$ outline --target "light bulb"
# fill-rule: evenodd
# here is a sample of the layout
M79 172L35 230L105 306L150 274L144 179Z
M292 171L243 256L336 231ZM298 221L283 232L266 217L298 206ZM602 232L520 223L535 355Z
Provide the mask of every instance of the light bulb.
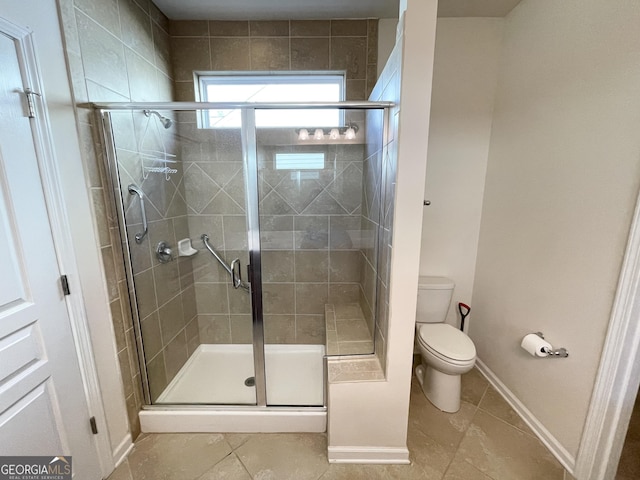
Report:
M308 140L309 138L309 133L307 129L302 128L302 129L299 130L299 134L298 139L301 140Z
M347 140L351 140L355 139L356 134L354 128L350 127L346 130L345 135L345 139Z
M329 137L332 140L338 140L340 137L339 131L337 128L333 128L330 130Z
M314 133L314 139L317 140L323 140L324 138L324 133L323 129L316 129Z

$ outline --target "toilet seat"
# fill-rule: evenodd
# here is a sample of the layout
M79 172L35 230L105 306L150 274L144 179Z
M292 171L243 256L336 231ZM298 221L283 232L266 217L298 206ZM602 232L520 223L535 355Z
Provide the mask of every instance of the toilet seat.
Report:
M476 351L475 346L470 338L464 333L448 324L440 323L424 324L419 325L417 338L422 347L443 360L454 364L470 362L475 360L476 356Z

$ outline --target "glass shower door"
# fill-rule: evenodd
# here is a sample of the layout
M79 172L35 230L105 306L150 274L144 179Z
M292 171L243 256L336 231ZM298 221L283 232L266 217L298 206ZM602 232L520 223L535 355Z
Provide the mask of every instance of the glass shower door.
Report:
M365 197L365 111L340 109L315 110L308 116L310 125L285 127L271 127L264 111L256 131L256 149L258 172L265 352L267 405L323 406L324 354L337 354L338 337L344 354L373 353L374 307L369 306L370 297L364 293L371 282L366 258L376 258L373 253L375 236L367 221L368 210L362 208ZM341 337L336 336L336 308L338 312ZM277 110L273 113L275 125L283 121ZM336 351L327 352L328 345Z
M113 153L118 168L113 169L117 195L123 208L126 235L125 252L130 267L131 297L136 306L131 311L140 318L136 339L142 352L145 389L151 404L200 404L255 405L252 305L249 285L247 281L248 247L246 184L240 128L210 129L198 128L198 112L148 111L113 111L109 114L113 140Z

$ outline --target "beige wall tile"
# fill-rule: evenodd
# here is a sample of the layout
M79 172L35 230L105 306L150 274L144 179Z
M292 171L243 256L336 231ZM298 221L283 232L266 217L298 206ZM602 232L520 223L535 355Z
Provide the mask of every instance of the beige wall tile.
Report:
M292 344L296 342L296 324L295 315L264 315L264 327L265 343L270 344Z
M249 26L250 36L255 37L269 36L288 37L289 35L289 20L277 20L275 21L250 21Z
M160 26L161 28L167 32L169 31L169 20L158 8L151 0L149 2L149 12L150 16L154 22Z
M272 70L286 70L290 68L289 53L289 38L251 38L250 44L251 58L251 69L259 71L263 70L267 71Z
M329 283L329 296L328 303L336 305L346 303L350 303L359 302L361 290L359 284Z
M211 36L232 37L233 36L249 36L249 21L209 21L209 30Z
M378 44L378 19L369 19L368 21L367 36L368 40L367 51L368 51L367 58L367 64L377 64Z
M231 332L229 315L224 314L218 315L198 314L197 320L199 328L199 334L201 343L206 344L226 344L231 343Z
M236 289L233 285L229 284L227 286L229 302L229 312L232 314L251 314L251 301L249 292L248 292L241 288ZM248 262L241 262L241 270L245 273L241 276L246 277L246 266ZM230 256L235 258L235 255Z
M192 37L209 36L209 22L205 20L169 20L169 34L173 37Z
M294 282L294 255L292 251L282 250L284 251L262 251L262 278L264 282Z
M291 314L295 312L295 304L294 283L263 283L263 294L264 314Z
M182 299L183 311L185 322L189 322L197 316L197 303L195 289L195 284L182 291Z
M86 78L91 79L121 95L128 99L129 91L123 45L120 41L85 15L79 12L76 16L81 50Z
M365 100L367 99L366 80L347 80L346 99L350 101Z
M328 223L329 217L320 215L311 215L307 216L302 215L294 217L294 227L295 249L328 249L329 224Z
M179 296L173 298L173 299L158 309L160 325L162 334L162 340L163 346L166 346L182 329L183 331L185 325L183 316L182 305L180 297Z
M205 314L228 313L229 309L227 295L227 283L208 283L204 284L200 283L196 283L195 288L197 303L198 314Z
M327 251L295 251L295 282L328 282L328 264L329 260Z
M360 282L362 256L359 251L330 251L330 282Z
M148 14L133 0L119 0L120 18L123 42L146 60L155 64L154 53L154 47L152 31L152 22Z
M331 20L331 36L367 36L367 20L350 20L346 19L344 20Z
M248 38L223 38L211 37L210 41L211 57L211 65L210 69L223 71L248 70L251 68L250 57L250 46Z
M144 350L146 358L151 359L161 351L163 347L162 337L158 313L156 311L141 321L141 327Z
M156 400L166 387L168 383L167 380L164 359L164 352L162 352L151 360L147 362L147 370L149 381L150 392L152 401Z
M236 344L253 344L253 327L252 316L248 314L232 314L230 317L231 343Z
M325 322L324 315L296 315L296 343L303 344L325 344Z
M119 36L121 33L118 0L107 0L99 2L95 2L90 0L75 0L74 3L77 8L96 22L105 28L114 35Z
M290 32L292 37L321 36L327 37L330 36L330 20L291 20L290 25Z
M213 67L211 63L212 57L210 51L210 44L208 38L171 37L171 52L180 52L179 56L173 53L172 58L174 79L177 81L193 81L193 72L196 70L209 70Z
M328 283L298 283L296 286L296 314L323 314L328 298Z
M123 382L125 398L133 394L133 388L131 366L130 367L129 355L127 349L125 349L118 353L118 359Z
M333 70L346 70L348 79L366 79L367 54L366 47L366 37L337 37L331 39L330 68Z
M179 334L166 346L164 351L165 355L165 366L168 382L172 380L188 359L188 355L186 337L184 330Z
M291 38L291 70L329 70L329 38Z
M171 42L169 34L162 29L157 24L152 22L152 28L155 59L155 64L158 69L170 76L173 76L171 61L171 56L170 52L171 48Z
M155 280L157 300L159 305L163 305L168 301L173 298L181 292L179 277L179 273L177 261L174 260L165 264L157 263L152 269ZM176 248L175 243L171 242L174 249Z

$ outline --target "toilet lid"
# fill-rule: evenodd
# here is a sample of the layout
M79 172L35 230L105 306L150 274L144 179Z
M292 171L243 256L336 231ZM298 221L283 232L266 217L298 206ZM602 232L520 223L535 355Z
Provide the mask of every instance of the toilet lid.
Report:
M419 339L425 346L445 357L460 361L470 360L476 357L476 349L471 339L464 333L448 324L438 323L432 324L423 324L418 328Z

